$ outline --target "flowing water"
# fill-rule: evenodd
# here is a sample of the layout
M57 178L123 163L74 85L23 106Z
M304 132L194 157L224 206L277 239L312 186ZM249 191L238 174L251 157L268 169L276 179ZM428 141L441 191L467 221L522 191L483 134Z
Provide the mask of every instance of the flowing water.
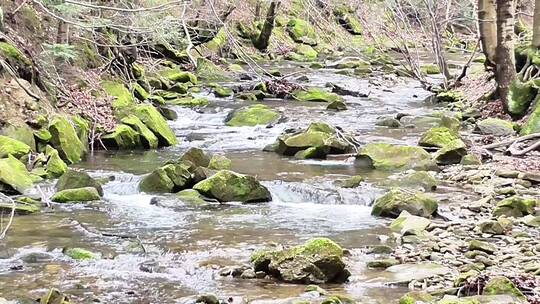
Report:
M422 90L417 82L405 79L387 80L383 78L360 79L337 74L331 70L308 71L306 85L324 86L328 81L358 92L370 93L367 98L346 97L350 110L337 113L325 111L325 104L278 100L264 102L283 113L284 121L272 127L226 127L223 121L230 111L250 103L231 99L217 99L207 93L200 93L210 99L210 106L200 110L177 107L178 120L170 122L181 143L177 146L159 150L125 152L109 151L95 152L86 162L77 165L96 177L110 177L111 181L104 186L104 202L74 205L54 205L41 214L16 217L9 236L0 247L0 296L8 298L36 298L52 287L57 287L81 303L99 302L110 303L181 303L183 297L209 292L222 296L260 302L277 302L300 295L304 286L261 280L245 280L220 277L217 271L224 266L246 264L252 251L273 244L297 245L312 237L328 237L352 251L347 261L352 271L350 282L340 285L322 286L332 291L349 295L364 303L390 303L404 293L405 289L383 285L385 273L366 269L365 264L371 257L364 251L367 246L381 244L380 235L388 235L388 221L370 215L370 204L384 191L375 185L388 174L374 171L363 171L350 160L300 161L261 151L263 147L272 142L285 129L307 126L310 121L326 121L354 134L359 142L382 141L415 144L422 129L389 129L373 126L377 116L399 113L419 114L432 111L432 106L425 101L430 94ZM193 146L200 147L213 153L221 153L232 159L232 170L257 176L270 190L274 199L270 203L246 205L238 204L196 206L187 204L170 195L157 196L158 205L152 204L156 196L140 193L136 187L142 175ZM101 253L102 260L75 262L61 253L63 247L80 247ZM368 181L355 189L336 188L331 182L335 179L358 174L366 176ZM52 193L52 182L41 186L45 193Z

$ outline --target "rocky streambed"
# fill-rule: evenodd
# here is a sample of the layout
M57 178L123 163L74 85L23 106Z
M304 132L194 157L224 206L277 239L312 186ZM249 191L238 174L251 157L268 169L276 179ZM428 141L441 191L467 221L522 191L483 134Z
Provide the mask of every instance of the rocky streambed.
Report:
M80 184L91 196L87 203L52 204L42 212L15 217L9 236L0 246L0 295L6 299L39 298L51 288L58 288L75 302L144 303L236 302L285 303L393 303L410 290L419 290L401 301L413 304L415 299L438 302L441 297L476 295L482 289L488 298L459 300L445 299L439 303L516 303L527 298L534 304L536 283L534 274L539 271L537 201L539 176L500 168L495 161L482 164L482 158L469 153L467 148L475 139L476 118L448 112L444 106L430 104L427 93L413 80L382 75L361 79L330 69L314 70L304 69L306 86L324 88L330 82L347 91L340 99L347 107L318 102L324 92L315 91L303 101L274 99L253 107L256 102L237 99L214 89L197 94L210 102L206 107L171 106L178 118L170 123L179 144L153 151L100 151L73 168L89 174L100 186ZM49 198L58 188L56 180L40 183L40 191ZM202 148L203 160L183 156L192 147ZM209 185L208 180L225 178L225 186ZM247 184L251 187L230 192L228 186ZM252 115L267 120L264 124L253 123ZM487 125L481 133L501 130ZM228 82L219 84L224 88L234 86Z

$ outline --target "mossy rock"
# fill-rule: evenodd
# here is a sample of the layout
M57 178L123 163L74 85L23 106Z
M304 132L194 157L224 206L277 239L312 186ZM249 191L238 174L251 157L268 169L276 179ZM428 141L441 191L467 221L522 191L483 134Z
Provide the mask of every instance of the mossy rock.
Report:
M450 142L442 148L438 150L434 156L434 159L438 165L444 165L459 164L463 158L467 153L466 147L464 143L461 139L459 139Z
M402 190L397 188L391 190L383 196L377 199L374 204L372 210L372 215L396 218L404 211L416 216L429 217L437 211L438 205L437 200L421 192L412 192L409 190Z
M89 152L89 140L90 130L91 126L89 120L85 119L78 115L72 115L70 118L71 122L72 122L75 129L77 135L82 144L84 151L85 154Z
M198 167L209 167L210 162L211 160L210 156L201 149L200 148L192 147L187 150L187 151L183 153L179 160L182 161L187 161L193 164Z
M9 124L8 126L4 127L1 134L24 143L30 147L32 151L36 151L36 143L34 135L34 130L29 127L29 126L25 124L15 125Z
M229 114L225 122L227 126L238 127L247 126L266 125L277 122L280 118L280 114L269 107L265 105L261 104L256 104L236 110Z
M91 187L95 188L100 196L104 195L103 194L103 190L101 184L88 175L88 173L81 171L69 170L59 178L55 186L56 190L59 191L70 189L74 189L81 188Z
M341 100L338 100L334 101L329 104L328 105L326 109L328 110L339 111L343 111L347 110L347 106L345 102Z
M371 269L385 269L390 267L393 266L401 264L397 259L391 258L387 258L385 259L378 259L367 262L366 266Z
M30 153L32 149L28 145L20 141L6 136L0 135L0 158L4 158L10 155L14 156L16 158L20 158Z
M88 250L81 248L70 248L64 250L64 254L75 260L80 261L90 260L94 260L99 258L99 255L96 254Z
M171 105L175 105L185 107L194 107L205 106L209 104L209 103L208 99L201 97L194 98L190 96L187 97L179 98L172 100L167 101L167 104Z
M507 198L503 200L498 203L493 211L493 215L496 217L504 215L514 217L522 217L528 215L533 214L536 207L538 203L535 199L529 198L525 198L518 196L512 196L514 197Z
M424 65L420 67L421 71L425 74L430 75L440 74L441 72L440 67L434 64L427 64L429 65Z
M182 163L171 163L158 168L148 175L145 176L141 181L139 185L140 190L147 193L173 193L188 188L191 184L192 180L192 176L189 170L189 165Z
M362 35L363 31L363 27L360 22L356 15L355 15L351 13L344 13L337 16L338 23L347 31L351 34L354 35Z
M410 169L421 170L427 170L436 169L437 167L430 154L420 147L396 145L385 143L370 143L363 147L357 156L357 162L366 167L384 170L406 170Z
M34 132L35 139L40 143L48 143L52 138L52 136L48 129L41 129Z
M484 135L506 136L511 135L515 133L514 128L512 123L508 121L496 118L487 118L477 123L476 127L476 131Z
M171 146L176 144L177 142L176 136L163 117L155 107L151 105L139 105L134 109L132 114L139 118L154 134L158 138L160 146Z
M150 95L140 84L136 83L132 83L133 93L134 96L138 99L142 101L143 101L149 98L150 96Z
M71 303L69 297L65 295L58 290L54 288L52 288L47 292L48 293L39 299L38 298L39 304L69 304Z
M289 35L295 42L310 45L312 46L317 45L317 36L315 30L309 22L298 18L294 18L289 20L287 24L287 31Z
M233 93L232 89L220 86L215 86L213 90L215 96L218 97L229 97L233 95Z
M406 294L399 299L399 304L415 304L419 302L430 303L434 301L434 297L429 294L430 293L419 291L411 291Z
M129 126L124 124L120 124L116 126L113 132L105 135L100 138L105 147L112 149L133 149L142 147L139 134L133 129Z
M182 201L188 203L193 206L196 206L207 205L207 203L204 199L204 198L198 191L191 189L187 189L179 192L175 195Z
M57 178L61 176L67 172L68 168L67 164L61 159L57 150L48 145L47 145L45 149L45 154L48 160L45 168L47 175L47 177L52 178Z
M255 271L263 271L270 275L274 276L283 281L287 282L307 284L334 283L342 283L347 280L350 274L342 260L343 254L343 250L339 245L327 238L316 238L308 241L305 244L280 251L257 251L251 257L251 262L253 263Z
M293 93L292 97L299 101L308 102L324 102L331 103L337 101L343 101L342 97L334 93L318 88L310 88L306 90L299 90Z
M34 180L26 168L24 164L13 156L10 155L6 158L0 159L0 182L0 188L3 188L9 192L23 193L27 190L32 187ZM6 186L9 188L2 187L1 186Z
M464 94L459 91L454 90L451 90L447 91L438 93L436 97L439 102L452 103L462 102L464 99Z
M514 283L507 278L503 276L498 276L500 277L495 277L490 279L486 284L483 291L485 295L510 295L514 296L523 301L527 301L527 299L523 293L514 285Z
M402 211L398 217L390 224L390 231L398 233L402 235L421 235L430 224L431 222L430 220L419 216L412 215L406 211Z
M230 75L222 68L218 66L211 61L205 58L197 58L197 67L196 72L199 78L208 81L227 81L231 80Z
M530 105L536 97L538 90L534 86L532 82L523 83L516 79L511 85L508 97L508 112L513 115L518 116L525 115Z
M371 63L358 57L346 57L337 61L328 63L327 66L328 68L339 69L370 69L371 67Z
M117 111L121 111L121 110L131 106L134 104L134 98L130 92L122 82L116 81L101 81L101 85L107 94L115 98L112 104L114 110Z
M208 42L204 45L211 51L214 52L218 52L226 46L229 40L228 37L227 32L228 31L223 28L221 28L213 38Z
M531 113L528 119L527 119L520 132L521 135L528 135L534 133L539 133L540 131L540 105L539 98L537 98L534 103L535 105L531 112Z
M438 185L438 181L433 175L426 171L413 171L415 172L410 172L403 175L399 175L397 178L389 178L383 181L380 185L393 188L399 187L397 188L423 189L427 191L432 191L436 189Z
M231 168L231 164L232 164L231 160L224 156L220 155L213 155L209 162L208 167L209 169L218 170L228 170Z
M345 179L342 179L334 181L334 185L338 186L342 188L356 188L365 180L364 177L357 175L358 176L353 176L349 178Z
M310 45L300 44L294 50L294 52L291 52L286 58L294 61L303 62L313 61L317 59L318 54Z
M463 156L460 162L461 165L468 166L478 166L482 164L482 162L480 158L472 154L468 154L468 155Z
M425 132L421 137L418 144L422 146L428 147L443 148L449 145L454 145L456 140L462 142L461 138L460 138L458 133L446 127L435 127L437 128L432 128Z
M4 41L0 41L0 55L14 65L15 67L26 68L32 65L31 61L15 46L9 43Z
M328 146L318 146L316 147L310 147L304 150L299 151L295 153L294 158L301 160L308 159L326 159L327 154L329 153L330 149Z
M50 121L49 130L52 136L50 143L59 153L63 160L69 164L73 164L78 162L85 156L87 149L80 140L72 123L65 117L61 116L56 116Z
M220 170L215 174L208 178L196 184L193 188L202 194L208 197L214 198L221 202L227 202L238 201L247 203L264 202L271 201L272 198L270 193L266 187L261 184L252 176L244 175L228 170Z
M194 85L198 83L198 81L197 76L192 73L184 71L182 71L177 68L168 68L170 69L166 69L159 72L159 75L163 77L172 82L186 83L190 83Z
M13 208L16 215L25 215L29 214L38 213L41 209L39 205L38 204L28 203L23 203L17 200L15 202L15 208L13 205L11 202L0 202L0 213L5 214L10 214Z
M137 116L133 115L129 115L121 119L122 123L130 127L137 132L140 138L141 145L145 148L154 149L158 148L159 144L159 140L155 135Z
M62 190L56 193L51 197L51 201L56 202L62 203L71 202L83 202L100 200L101 198L96 188L94 187L85 187L81 188L78 188Z

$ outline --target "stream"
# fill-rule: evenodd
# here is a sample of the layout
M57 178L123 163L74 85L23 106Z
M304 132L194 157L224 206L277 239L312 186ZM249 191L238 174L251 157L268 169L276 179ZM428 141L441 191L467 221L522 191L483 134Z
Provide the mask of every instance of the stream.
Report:
M37 298L53 286L60 289L78 303L183 303L187 297L203 293L213 293L222 297L231 297L230 302L246 300L258 303L278 303L301 294L305 286L260 279L245 280L221 277L218 272L222 267L249 263L249 256L255 250L273 244L296 245L314 237L329 237L352 252L346 260L353 274L347 284L321 286L329 291L348 295L363 303L391 303L407 291L407 287L390 287L383 283L393 279L385 272L367 269L365 265L371 258L365 247L381 244L381 236L388 235L388 220L371 216L371 203L385 191L376 185L391 173L361 170L352 160L301 161L262 151L263 147L271 143L286 129L306 127L312 121L325 121L353 134L360 143L380 141L415 145L419 136L426 128L406 128L392 129L374 126L378 116L401 113L424 115L435 110L434 106L425 100L431 95L412 79L381 76L362 79L341 75L330 69L314 70L305 69L308 81L303 85L324 87L328 81L354 91L369 93L369 97L345 97L349 110L329 113L321 103L305 103L289 100L269 100L264 103L280 111L286 119L271 127L226 127L223 120L231 110L252 103L228 98L215 98L210 92L199 93L210 100L210 105L204 109L174 108L180 118L169 122L181 144L156 151L97 151L77 167L87 170L92 176L111 179L104 187L104 201L87 204L54 205L45 212L15 218L9 236L0 246L0 296L7 298ZM258 204L211 204L200 206L184 203L173 195L147 195L138 191L138 183L142 176L169 159L176 158L189 147L199 147L209 152L222 154L232 160L232 170L257 176L272 193L273 202ZM101 253L102 258L94 261L75 262L62 253L63 247L79 247ZM359 188L345 189L332 185L334 180L353 175L365 175L366 181ZM54 183L50 182L40 185L46 194L52 194ZM435 194L444 197L449 190L443 187ZM283 70L295 71L296 66L282 66ZM159 205L150 204L157 200Z

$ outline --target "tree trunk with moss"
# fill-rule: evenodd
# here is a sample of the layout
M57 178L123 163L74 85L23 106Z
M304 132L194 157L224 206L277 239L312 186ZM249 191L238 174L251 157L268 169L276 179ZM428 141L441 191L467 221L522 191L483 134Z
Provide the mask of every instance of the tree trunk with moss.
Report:
M483 52L486 58L486 66L490 67L494 67L495 63L495 59L497 44L497 27L496 20L497 16L495 0L478 0L478 23L481 42Z
M511 84L516 78L515 56L514 49L514 35L515 1L511 0L497 0L497 35L496 64L496 76L498 88L498 92L506 111L508 108L508 97Z
M263 27L260 34L256 37L253 41L254 46L261 51L265 51L268 47L272 31L275 25L275 20L280 3L279 1L272 1L268 9Z
M539 48L540 48L540 0L536 0L535 3L534 13L533 30L533 39L532 43L534 47Z

